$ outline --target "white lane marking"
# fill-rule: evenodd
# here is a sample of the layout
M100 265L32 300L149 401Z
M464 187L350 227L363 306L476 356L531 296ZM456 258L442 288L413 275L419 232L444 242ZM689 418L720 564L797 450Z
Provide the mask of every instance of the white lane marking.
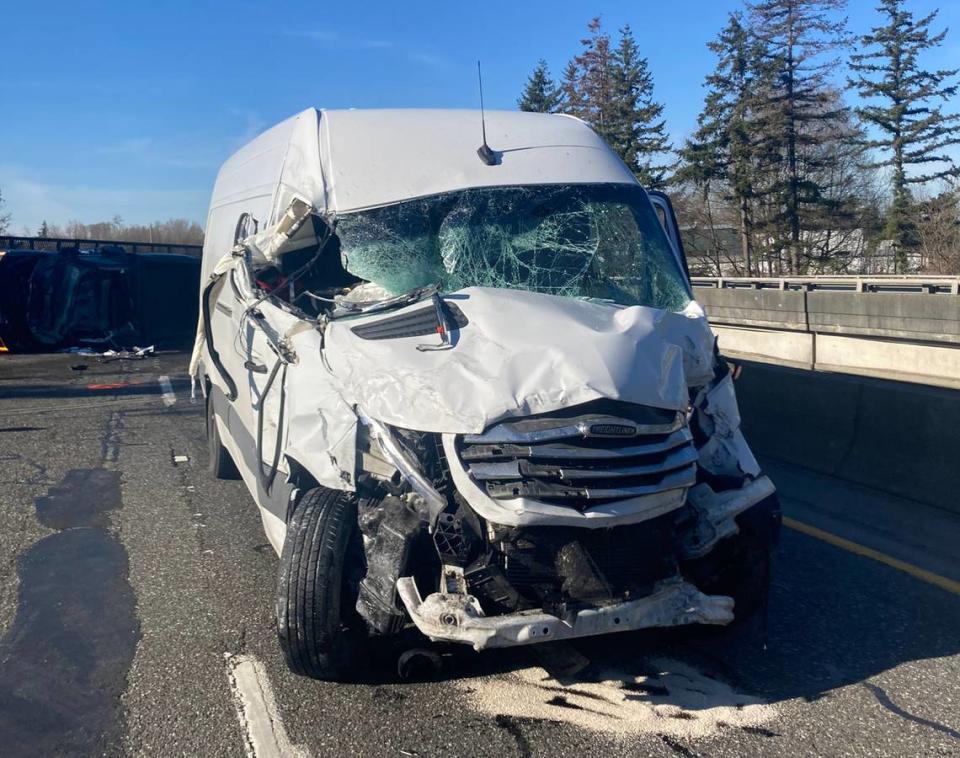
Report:
M163 375L158 378L158 382L160 385L163 396L163 401L166 406L169 407L173 406L177 401L169 376Z
M310 754L305 748L291 743L281 719L265 668L254 656L245 654L235 655L227 654L227 674L241 728L246 753L249 758L308 758Z

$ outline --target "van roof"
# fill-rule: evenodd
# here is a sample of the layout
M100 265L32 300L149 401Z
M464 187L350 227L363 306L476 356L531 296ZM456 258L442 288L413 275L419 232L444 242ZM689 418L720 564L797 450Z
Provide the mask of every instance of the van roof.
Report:
M231 156L220 169L210 209L249 197L271 195L270 221L274 222L295 196L322 210L344 213L469 187L572 183L637 183L629 169L590 127L575 117L514 111L486 111L486 140L498 156L498 165L487 165L476 153L481 144L481 119L479 110L321 110L309 108L266 131Z

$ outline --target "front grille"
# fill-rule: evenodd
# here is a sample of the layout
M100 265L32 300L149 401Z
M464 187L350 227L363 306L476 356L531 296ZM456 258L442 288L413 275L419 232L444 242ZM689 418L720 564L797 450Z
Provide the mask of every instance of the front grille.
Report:
M502 422L477 435L466 435L459 439L459 454L471 476L493 499L527 498L574 507L582 511L598 504L652 495L689 487L695 482L697 453L683 413L617 403L612 412L590 412L581 406L578 415L555 415Z

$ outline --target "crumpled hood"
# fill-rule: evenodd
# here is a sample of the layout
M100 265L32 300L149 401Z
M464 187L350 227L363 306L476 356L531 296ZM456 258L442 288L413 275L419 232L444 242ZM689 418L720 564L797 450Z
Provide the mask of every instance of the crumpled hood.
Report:
M603 398L684 411L689 403L688 386L700 386L712 377L714 339L702 311L694 302L683 315L641 306L620 307L561 297L507 289L469 288L443 297L466 316L468 324L452 331L452 349L419 352L417 345L439 345L439 335L364 340L352 329L432 307L429 300L384 314L333 321L326 329L324 355L345 396L373 418L398 427L441 433L479 433L492 423L506 417L539 414Z

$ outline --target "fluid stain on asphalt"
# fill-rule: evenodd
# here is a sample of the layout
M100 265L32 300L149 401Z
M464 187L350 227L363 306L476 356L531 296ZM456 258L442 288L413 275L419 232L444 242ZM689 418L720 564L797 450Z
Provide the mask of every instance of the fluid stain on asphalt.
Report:
M108 531L106 511L121 507L119 473L100 470L72 470L37 503L38 515L43 524L62 530L37 542L18 559L19 591L16 617L0 644L0 731L4 755L107 754L119 743L122 733L120 699L139 636L134 593L128 581L128 557L122 543Z
M84 526L108 526L108 511L117 509L121 506L120 473L103 469L78 469L67 472L60 484L49 488L47 495L36 499L37 518L46 526L56 529L65 529Z

